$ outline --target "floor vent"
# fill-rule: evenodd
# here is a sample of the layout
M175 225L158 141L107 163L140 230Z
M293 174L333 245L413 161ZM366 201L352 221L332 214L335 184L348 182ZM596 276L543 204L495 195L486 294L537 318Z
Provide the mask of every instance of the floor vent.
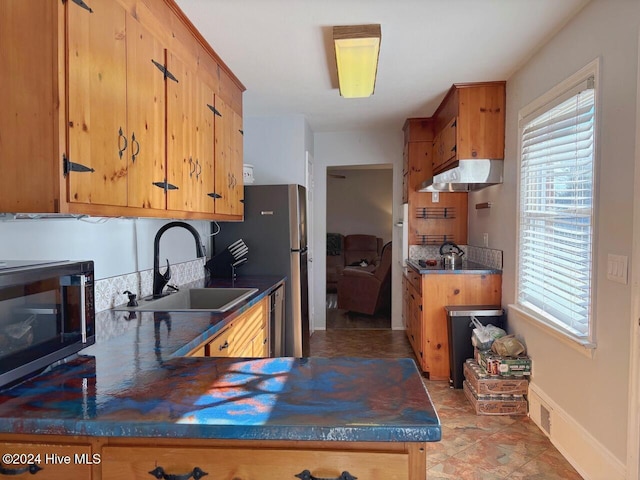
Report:
M550 431L551 427L551 423L550 412L545 406L541 405L540 406L540 425L543 430L549 435L552 433Z

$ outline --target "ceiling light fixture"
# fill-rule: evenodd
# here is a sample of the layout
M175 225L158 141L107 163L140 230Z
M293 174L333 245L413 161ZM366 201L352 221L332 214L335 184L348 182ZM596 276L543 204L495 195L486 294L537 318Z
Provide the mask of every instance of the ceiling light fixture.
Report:
M369 97L374 92L381 39L381 24L371 24L369 25L341 26L333 26L333 36L340 92L344 98L358 98Z

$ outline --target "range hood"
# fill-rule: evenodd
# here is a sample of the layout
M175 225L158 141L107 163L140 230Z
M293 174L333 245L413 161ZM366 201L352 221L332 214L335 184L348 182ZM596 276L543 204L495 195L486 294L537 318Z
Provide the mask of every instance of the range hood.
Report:
M477 190L490 186L503 183L503 160L475 159L459 160L452 168L434 176L421 184L418 190L420 192L465 192Z

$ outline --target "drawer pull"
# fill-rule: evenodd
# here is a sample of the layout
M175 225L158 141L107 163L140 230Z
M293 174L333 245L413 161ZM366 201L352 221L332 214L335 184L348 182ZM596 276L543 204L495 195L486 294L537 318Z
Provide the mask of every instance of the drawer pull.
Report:
M311 474L309 470L304 470L300 473L294 476L303 480L355 480L358 478L345 471L343 471L340 476L332 479L315 477Z
M43 470L43 468L36 464L30 464L26 466L14 469L10 469L0 464L0 475L13 476L22 475L20 474L27 473L33 475L37 474L41 470Z
M147 473L153 476L157 479L170 480L187 480L191 478L198 480L209 474L198 467L194 467L194 468L191 472L181 475L167 474L160 465L153 470Z

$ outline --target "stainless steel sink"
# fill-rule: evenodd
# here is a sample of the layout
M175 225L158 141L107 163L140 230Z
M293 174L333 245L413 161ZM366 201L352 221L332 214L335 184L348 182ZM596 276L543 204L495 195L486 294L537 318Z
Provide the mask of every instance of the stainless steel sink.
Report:
M251 296L257 292L258 288L192 288L179 291L157 299L140 300L138 307L128 307L124 306L116 307L115 310L139 311L158 311L181 312L201 311L216 312L225 312Z

